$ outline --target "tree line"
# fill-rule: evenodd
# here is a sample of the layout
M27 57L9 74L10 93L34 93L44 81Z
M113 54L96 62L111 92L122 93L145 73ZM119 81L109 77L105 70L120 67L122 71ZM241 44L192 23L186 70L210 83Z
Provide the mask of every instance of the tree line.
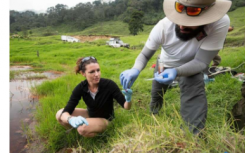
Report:
M29 30L33 28L45 27L50 26L56 26L62 24L68 24L78 30L82 30L98 22L113 20L120 20L127 23L133 22L131 18L133 13L140 11L144 13L141 20L143 24L149 25L153 25L157 23L159 19L164 17L163 8L163 0L115 0L107 3L102 0L95 0L94 2L80 3L75 6L70 8L66 5L62 4L58 4L53 7L48 7L45 13L36 13L32 11L28 11L20 12L14 10L10 10L10 33L13 33L21 31ZM232 11L241 6L245 6L245 0L234 0L230 11Z

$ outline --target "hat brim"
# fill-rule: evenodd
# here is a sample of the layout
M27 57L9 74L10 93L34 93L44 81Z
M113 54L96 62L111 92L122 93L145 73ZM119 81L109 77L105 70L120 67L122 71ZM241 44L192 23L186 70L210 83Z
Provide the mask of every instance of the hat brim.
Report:
M231 1L225 0L216 0L215 4L207 10L201 12L201 14L197 16L188 16L185 11L181 13L178 13L175 9L175 0L164 0L163 7L164 12L165 14L168 19L176 24L184 26L197 26L204 25L215 22L216 21L220 19L227 13L231 6Z

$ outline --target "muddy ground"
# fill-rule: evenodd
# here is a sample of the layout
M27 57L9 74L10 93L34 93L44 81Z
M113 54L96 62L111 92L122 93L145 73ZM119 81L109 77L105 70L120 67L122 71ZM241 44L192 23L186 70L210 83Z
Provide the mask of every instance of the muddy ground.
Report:
M115 37L116 36L102 35L87 35L89 36L81 35L74 35L76 36L71 36L78 39L82 42L87 42L88 41L89 42L101 39L105 39L109 40L111 37Z
M37 95L33 95L30 90L30 86L41 84L43 81L55 79L63 75L63 72L51 71L47 71L39 73L31 71L32 67L30 66L11 66L9 71L15 71L19 72L14 74L16 75L10 81L10 91L11 95L10 100L10 152L31 153L38 153L47 152L45 149L46 141L40 138L39 138L35 130L38 125L34 117L34 114L39 101ZM40 75L40 78L36 77Z

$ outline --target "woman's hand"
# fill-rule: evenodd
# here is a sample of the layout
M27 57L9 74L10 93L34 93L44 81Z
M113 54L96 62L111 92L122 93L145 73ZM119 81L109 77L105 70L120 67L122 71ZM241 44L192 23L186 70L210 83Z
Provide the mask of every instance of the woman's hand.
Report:
M125 96L126 102L130 102L131 101L132 91L131 89L125 89L127 90L122 90L122 92Z
M68 123L74 128L76 128L81 125L85 124L88 125L88 123L86 119L81 116L76 116L78 117L70 117L72 118L68 119Z

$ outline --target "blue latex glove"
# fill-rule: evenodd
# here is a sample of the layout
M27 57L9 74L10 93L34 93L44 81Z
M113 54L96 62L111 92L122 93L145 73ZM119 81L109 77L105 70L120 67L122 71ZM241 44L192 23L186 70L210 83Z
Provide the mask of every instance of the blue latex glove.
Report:
M126 102L130 102L131 101L132 91L131 89L125 89L127 90L122 90L122 92L125 96Z
M171 69L166 69L161 73L159 75L157 71L154 75L154 80L155 80L160 83L162 84L166 84L167 85L172 83L176 77L177 73L177 70L174 68L169 68Z
M85 124L88 125L88 123L86 119L81 116L76 116L78 117L71 117L68 121L70 125L74 128L76 128L81 125Z
M120 74L120 78L121 84L123 87L123 89L128 89L132 87L130 86L132 86L134 82L137 78L140 72L138 69L132 68L133 69L126 70Z

